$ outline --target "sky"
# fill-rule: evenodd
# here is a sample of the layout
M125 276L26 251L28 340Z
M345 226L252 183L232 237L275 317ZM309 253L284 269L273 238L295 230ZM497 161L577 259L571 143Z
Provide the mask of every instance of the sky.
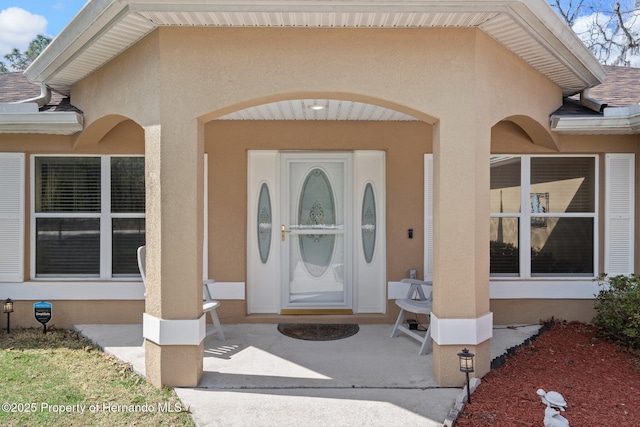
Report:
M43 34L55 38L61 31L86 4L88 0L0 0L0 58L11 52L13 48L17 48L21 51L25 51L32 40L39 34ZM573 30L579 32L594 19L594 15L585 14L576 23ZM640 11L637 11L637 23L634 18L632 28L640 34ZM615 0L586 0L585 4L609 4ZM631 66L640 67L640 54L635 54L631 60ZM572 1L575 5L575 0L560 0L564 6ZM622 0L623 4L633 4L635 0ZM635 1L636 5L640 5L640 1Z
M24 52L32 40L39 34L43 34L53 38L58 35L61 31L86 4L88 0L0 0L0 58L11 52L13 48L17 48Z

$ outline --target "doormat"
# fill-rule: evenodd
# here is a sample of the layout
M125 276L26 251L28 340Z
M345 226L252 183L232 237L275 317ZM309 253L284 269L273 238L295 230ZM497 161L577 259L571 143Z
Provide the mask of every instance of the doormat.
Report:
M336 340L346 338L356 334L359 330L358 324L316 324L294 323L282 323L278 325L278 331L285 335L296 339L316 341L321 341Z

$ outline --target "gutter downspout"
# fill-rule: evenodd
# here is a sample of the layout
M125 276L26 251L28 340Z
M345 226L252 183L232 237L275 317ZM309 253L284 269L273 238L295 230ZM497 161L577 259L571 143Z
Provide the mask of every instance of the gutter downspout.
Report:
M45 106L50 102L51 98L51 90L45 83L41 83L41 94L37 97L32 98L25 100L14 102L15 104L24 103L36 103L40 109Z
M590 89L587 88L580 92L580 104L583 106L599 113L603 112L605 108L609 105L603 102L590 97L589 93Z

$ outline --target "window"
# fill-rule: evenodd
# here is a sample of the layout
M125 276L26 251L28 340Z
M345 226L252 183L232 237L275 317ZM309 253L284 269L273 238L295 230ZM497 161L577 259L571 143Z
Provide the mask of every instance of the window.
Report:
M536 156L491 156L491 180L490 271L492 277L595 277L596 258L595 253L597 190L597 158L593 156L584 157Z
M34 180L33 212L35 255L35 277L75 277L107 279L117 277L134 277L138 275L136 259L136 248L145 243L145 216L144 157L104 156L36 156L33 161Z

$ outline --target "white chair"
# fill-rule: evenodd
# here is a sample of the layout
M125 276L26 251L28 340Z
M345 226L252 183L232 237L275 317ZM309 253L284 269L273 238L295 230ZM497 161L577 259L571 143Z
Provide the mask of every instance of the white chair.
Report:
M210 290L209 286L216 282L210 279L211 280L206 280L203 284L203 295L204 299L203 306L203 313L209 313L212 320L214 327L210 329L206 332L206 336L217 334L218 339L221 341L225 340L224 334L216 310L219 306L220 302L212 299Z
M214 327L206 332L206 336L217 334L219 340L224 341L225 339L223 331L216 310L220 305L219 301L212 299L209 287L212 284L216 282L212 280L203 281L203 313L208 313L211 317ZM140 246L137 250L137 260L139 269L143 283L145 286L145 297L146 295L146 246Z
M406 326L404 323L405 314L409 313L430 315L433 303L432 298L432 282L422 281L414 279L403 279L402 282L411 284L406 298L396 300L396 303L401 309L391 335L391 337L396 337L402 332L414 339L422 343L419 351L419 355L424 355L430 351L432 342L431 333L431 324L429 323L426 333L422 335ZM425 295L424 288L428 289L428 296ZM420 299L414 299L416 293Z

